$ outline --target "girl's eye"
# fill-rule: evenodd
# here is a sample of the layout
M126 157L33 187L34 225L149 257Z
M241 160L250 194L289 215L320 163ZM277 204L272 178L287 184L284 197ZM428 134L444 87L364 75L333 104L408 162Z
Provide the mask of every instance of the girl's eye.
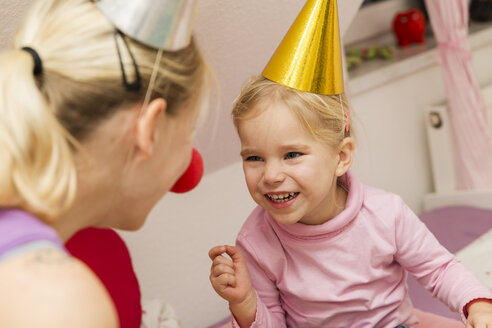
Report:
M302 153L298 152L290 152L285 155L285 159L293 159L303 155Z
M247 161L262 161L262 158L258 156L250 156L245 159Z

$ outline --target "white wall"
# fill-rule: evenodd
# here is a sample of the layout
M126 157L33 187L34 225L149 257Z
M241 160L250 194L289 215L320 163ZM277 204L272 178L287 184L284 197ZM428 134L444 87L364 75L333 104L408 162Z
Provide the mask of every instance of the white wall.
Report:
M12 41L13 37L18 25L32 0L4 0L1 2L0 19L0 51L8 47Z

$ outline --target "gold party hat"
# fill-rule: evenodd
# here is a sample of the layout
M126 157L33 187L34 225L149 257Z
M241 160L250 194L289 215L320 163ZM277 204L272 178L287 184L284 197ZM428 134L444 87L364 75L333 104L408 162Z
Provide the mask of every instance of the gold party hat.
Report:
M308 0L262 73L265 78L297 90L324 95L336 95L344 92L342 59L337 4L336 0Z

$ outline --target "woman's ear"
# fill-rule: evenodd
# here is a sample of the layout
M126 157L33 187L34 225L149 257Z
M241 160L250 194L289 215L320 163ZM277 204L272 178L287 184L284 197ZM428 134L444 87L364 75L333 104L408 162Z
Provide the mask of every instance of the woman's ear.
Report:
M339 160L337 165L336 174L337 176L341 176L347 172L350 168L353 160L355 144L353 139L350 137L345 137L339 145L338 150Z
M158 98L151 101L146 107L141 109L141 112L137 122L136 133L136 146L140 153L146 158L151 157L157 129L156 128L160 114L166 111L167 103L163 98Z

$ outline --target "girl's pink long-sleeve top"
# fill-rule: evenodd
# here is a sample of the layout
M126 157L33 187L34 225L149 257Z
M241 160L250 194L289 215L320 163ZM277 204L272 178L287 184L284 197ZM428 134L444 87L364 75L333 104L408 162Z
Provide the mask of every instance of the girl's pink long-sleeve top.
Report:
M251 327L275 328L279 327L390 328L403 324L415 324L418 319L411 314L413 308L406 286L407 271L412 274L425 288L455 311L459 311L465 321L463 310L467 303L477 298L492 298L490 290L479 282L475 276L441 245L426 227L398 196L362 184L350 171L340 180L349 192L345 209L337 216L321 225L311 226L300 224L284 225L277 223L262 207L257 207L248 218L237 237L237 245L246 260L253 284L258 296L256 318ZM238 328L237 322L233 319L234 326Z

